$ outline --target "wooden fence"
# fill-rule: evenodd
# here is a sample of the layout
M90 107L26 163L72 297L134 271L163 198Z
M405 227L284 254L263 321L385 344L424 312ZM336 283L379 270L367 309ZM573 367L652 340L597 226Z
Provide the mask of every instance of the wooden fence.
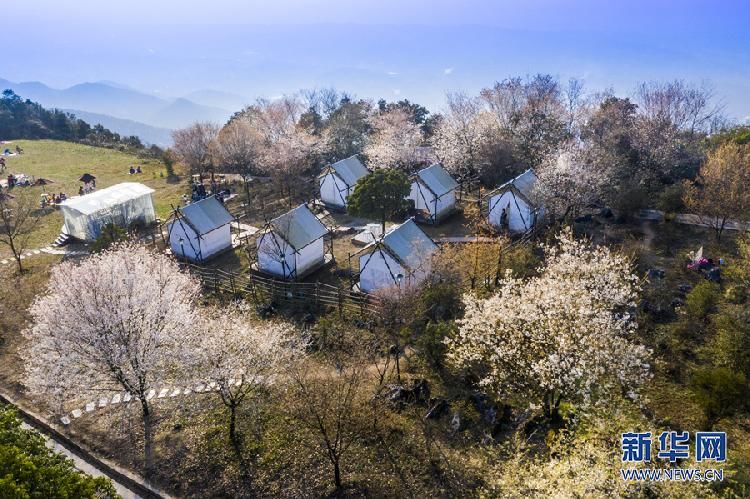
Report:
M381 305L377 297L358 292L343 286L336 286L319 282L311 283L278 280L253 273L238 274L220 269L209 269L193 265L187 265L190 272L200 280L205 290L210 292L248 298L258 305L277 304L285 304L311 311L318 311L326 309L336 309L341 316L345 313L365 317L381 315Z

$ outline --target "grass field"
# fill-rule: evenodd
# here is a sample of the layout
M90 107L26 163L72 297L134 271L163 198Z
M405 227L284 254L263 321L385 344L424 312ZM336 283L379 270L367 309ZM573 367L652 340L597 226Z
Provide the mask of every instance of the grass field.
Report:
M170 204L177 204L185 189L183 181L167 182L165 166L161 161L153 159L142 159L132 155L113 150L60 141L43 140L39 141L17 140L6 146L13 150L17 144L25 150L23 155L6 158L7 168L3 175L22 173L37 178L44 178L55 182L51 185L19 188L25 191L31 191L37 200L44 191L57 193L64 192L68 196L77 195L80 184L78 180L83 173L90 173L97 177L97 188L102 188L123 182L135 182L144 183L155 190L154 199L157 216L164 218L170 213ZM63 218L59 210L53 209L46 212L40 219L28 244L29 249L50 245L58 235L63 224ZM135 166L140 165L143 173L139 175L128 175L130 164ZM0 247L0 256L10 256L8 248Z

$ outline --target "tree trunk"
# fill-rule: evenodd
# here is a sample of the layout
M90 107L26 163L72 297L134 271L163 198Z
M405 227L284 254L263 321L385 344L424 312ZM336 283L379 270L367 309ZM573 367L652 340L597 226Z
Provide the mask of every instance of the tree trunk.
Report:
M21 257L21 251L17 250L15 246L14 239L13 237L9 237L9 244L10 248L18 267L19 273L23 273L23 269Z
M236 405L230 405L229 408L230 412L229 433L230 439L233 443L237 444L236 421Z
M335 483L336 490L341 490L342 486L339 461L336 457L336 459L333 459L334 473L334 485Z
M145 477L151 477L153 470L153 442L151 412L148 403L145 398L141 398L142 412L144 428L144 443Z

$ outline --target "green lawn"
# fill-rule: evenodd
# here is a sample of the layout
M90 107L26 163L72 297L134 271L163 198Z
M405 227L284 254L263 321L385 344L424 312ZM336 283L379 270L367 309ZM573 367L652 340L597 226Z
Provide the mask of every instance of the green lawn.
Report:
M19 140L3 146L14 150L17 143L25 150L23 155L6 158L7 168L3 175L22 173L31 176L52 180L54 183L45 187L18 188L35 193L35 198L39 198L44 189L48 192L64 192L69 196L77 195L80 184L78 180L83 173L90 173L97 177L97 187L102 188L126 181L143 183L156 190L154 199L157 216L164 218L170 214L170 204L177 204L185 189L184 182L171 183L167 182L164 164L160 160L138 158L137 156L113 150L60 141L44 140ZM31 248L44 247L55 240L63 224L63 218L59 210L50 210L40 219L28 245ZM130 165L140 165L143 173L131 176L128 172ZM0 256L7 256L11 253L6 247L0 247Z

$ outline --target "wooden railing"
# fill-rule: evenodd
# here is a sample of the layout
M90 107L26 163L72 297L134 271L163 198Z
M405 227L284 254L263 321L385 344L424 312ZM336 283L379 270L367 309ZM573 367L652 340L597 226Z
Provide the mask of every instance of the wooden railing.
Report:
M334 308L341 314L345 313L364 317L381 315L381 305L377 297L355 291L343 285L335 286L331 284L287 281L270 278L251 272L240 274L220 269L209 269L190 264L186 265L191 274L199 278L204 289L209 292L248 298L258 305L279 304L283 303L311 310L321 310L327 308Z

